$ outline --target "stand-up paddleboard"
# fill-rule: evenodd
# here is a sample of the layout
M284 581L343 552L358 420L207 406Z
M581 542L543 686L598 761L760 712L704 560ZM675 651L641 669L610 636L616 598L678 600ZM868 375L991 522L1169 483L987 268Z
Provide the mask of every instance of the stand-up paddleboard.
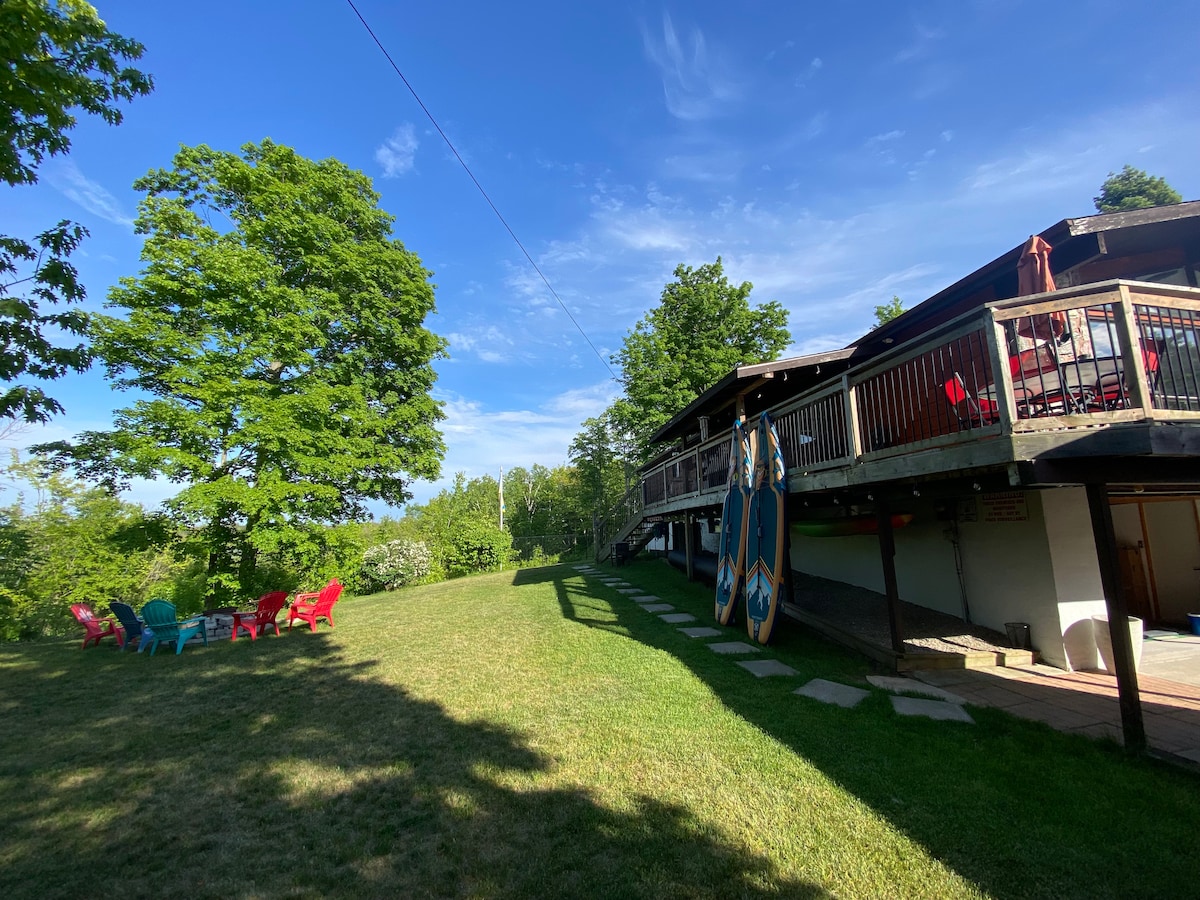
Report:
M777 619L787 573L790 567L786 510L786 471L777 432L768 414L763 411L759 423L747 537L747 558L746 594L747 630L751 638L764 645L769 642Z
M739 417L734 421L727 482L727 490L723 506L718 557L715 616L719 624L728 625L743 594L746 559L746 538L753 463L750 441L742 421Z

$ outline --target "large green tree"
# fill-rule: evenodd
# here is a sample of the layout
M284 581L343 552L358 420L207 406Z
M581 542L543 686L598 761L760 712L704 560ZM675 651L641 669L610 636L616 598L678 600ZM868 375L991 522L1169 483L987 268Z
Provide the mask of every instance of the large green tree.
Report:
M68 152L77 110L117 125L123 120L119 103L151 92L151 77L125 63L142 57L143 45L110 31L90 4L76 0L3 0L0 4L0 180L9 185L36 183L38 165L48 156ZM0 417L18 416L28 421L43 421L63 408L35 382L59 377L69 370L84 371L90 362L87 347L76 339L85 331L86 316L71 306L86 296L69 258L87 232L80 226L64 221L29 240L0 234L0 384ZM64 346L53 343L59 333L70 340Z
M612 358L620 365L625 397L633 414L632 425L637 443L644 449L649 435L738 364L751 364L775 359L790 342L787 311L775 301L752 307L749 302L752 283L731 284L725 275L720 257L713 263L693 268L680 264L674 271L675 280L664 287L660 301L625 337L621 350Z
M1095 208L1102 213L1120 212L1144 208L1182 203L1182 196L1161 177L1151 176L1142 170L1125 165L1120 173L1111 173L1102 185L1100 194L1094 198Z
M366 518L365 501L405 502L412 479L437 477L444 448L437 424L443 414L429 393L435 379L432 363L446 343L423 326L434 305L434 292L419 258L391 236L393 218L381 209L369 178L335 160L312 161L268 140L233 154L202 146L181 148L171 169L152 171L134 184L144 194L135 228L145 236L142 272L109 291L109 305L124 316L96 316L92 329L94 351L116 388L136 392L133 404L116 412L113 431L82 433L74 444L50 445L62 462L72 462L83 475L116 485L131 476L163 477L184 487L168 504L188 525L201 530L209 552L210 582L229 588L235 559L240 589L252 589L257 552L295 546L319 524Z

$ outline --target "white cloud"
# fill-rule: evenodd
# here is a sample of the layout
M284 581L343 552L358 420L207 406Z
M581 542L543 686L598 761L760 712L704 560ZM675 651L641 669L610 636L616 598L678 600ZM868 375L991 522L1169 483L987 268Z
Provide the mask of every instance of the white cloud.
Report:
M1176 106L1115 111L1094 119L1063 120L1056 131L1016 133L1007 144L990 143L972 156L969 144L935 131L936 153L926 143L906 165L872 186L870 196L847 208L844 196L834 205L820 201L820 173L801 170L788 191L764 192L737 182L720 185L720 195L688 186L685 200L678 181L658 180L641 188L609 185L607 195L626 198L621 204L592 204L590 219L575 233L560 237L543 270L560 291L576 287L569 306L596 343L618 345L624 332L656 303L678 262L696 266L722 255L730 281L754 283L752 302L779 300L790 312L795 352L843 346L863 335L873 322L873 307L898 294L909 308L1057 219L1091 212L1091 197L1109 170L1152 141L1157 149L1147 164L1187 192L1188 185L1172 171L1189 171L1185 150L1200 134L1200 125L1184 124ZM874 134L866 141L876 153L904 146L908 135L899 128ZM562 317L538 339L550 344L555 334L566 338L571 327ZM583 351L582 366L594 365L590 352ZM1128 127L1113 130L1114 119Z
M911 41L894 55L893 60L900 63L909 62L927 55L933 44L946 36L946 32L941 29L925 26L918 23L914 25L914 36Z
M484 362L493 363L507 362L510 358L509 348L513 346L514 340L503 333L497 325L493 324L477 329L471 333L456 332L446 335L452 359L469 353Z
M876 148L883 144L893 142L904 136L905 132L901 130L892 130L887 132L874 135L866 140L864 145L868 148Z
M823 60L819 57L814 57L810 62L807 68L795 78L794 83L796 87L803 87L816 76L823 67Z
M414 157L419 144L412 123L404 123L375 151L375 158L382 168L385 179L399 177L411 171L414 165Z
M62 194L89 212L109 222L131 228L134 223L133 217L126 213L117 199L110 192L97 182L86 177L73 160L66 158L52 161L45 166L44 171L47 181Z
M553 467L568 463L568 449L584 420L600 414L619 394L616 382L606 381L556 394L534 409L491 409L478 402L454 394L440 394L446 416L441 425L448 449L442 468L442 478L435 482L423 482L413 485L415 502L424 502L441 490L452 485L455 472L464 472L468 478L497 475L499 468L528 467L537 464Z
M643 42L647 56L658 68L662 79L665 103L669 113L682 120L693 121L708 119L719 114L740 97L740 87L728 72L718 53L710 53L704 34L697 28L693 28L688 41L681 41L668 14L663 14L662 38L655 37L643 26Z

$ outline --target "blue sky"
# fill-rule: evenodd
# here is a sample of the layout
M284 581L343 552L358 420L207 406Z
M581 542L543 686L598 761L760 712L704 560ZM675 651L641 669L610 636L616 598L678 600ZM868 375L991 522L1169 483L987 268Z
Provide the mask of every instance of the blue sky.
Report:
M1189 1L1043 3L988 0L884 4L543 2L407 4L357 0L358 7L605 359L656 300L677 264L699 265L721 255L732 280L753 282L752 302L778 301L791 311L792 354L846 346L870 327L874 306L897 294L910 307L1061 218L1089 214L1102 179L1127 163L1165 177L1187 199L1199 198L1197 92L1200 59L1186 36L1197 17ZM98 10L114 30L144 42L156 91L128 106L122 127L81 121L70 154L44 164L39 185L0 191L2 231L27 237L66 216L92 230L78 261L92 308L100 308L110 285L139 270L133 179L169 162L181 142L230 149L269 137L314 158L334 156L372 176L399 237L434 273L439 310L428 325L450 340L450 358L439 363L437 394L446 407L444 482L415 484L416 500L427 499L459 470L472 477L530 463L562 464L581 421L602 411L618 390L608 371L546 290L344 1L212 0L204 5L100 0ZM54 385L67 413L11 442L18 446L111 425L111 410L123 404L96 369ZM170 493L167 485L137 484L129 498L152 505Z

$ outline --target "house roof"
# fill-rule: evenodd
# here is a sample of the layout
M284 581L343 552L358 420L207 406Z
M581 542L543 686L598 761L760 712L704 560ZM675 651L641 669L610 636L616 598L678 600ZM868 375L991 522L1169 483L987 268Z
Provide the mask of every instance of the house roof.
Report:
M1200 246L1200 200L1185 203L1123 212L1064 219L1041 232L1039 236L1052 246L1051 267L1056 274L1103 256L1131 256L1172 244ZM894 343L901 343L988 301L1007 299L1017 296L1016 268L1025 240L1020 244L887 323L872 330L854 343L858 359L872 356Z

